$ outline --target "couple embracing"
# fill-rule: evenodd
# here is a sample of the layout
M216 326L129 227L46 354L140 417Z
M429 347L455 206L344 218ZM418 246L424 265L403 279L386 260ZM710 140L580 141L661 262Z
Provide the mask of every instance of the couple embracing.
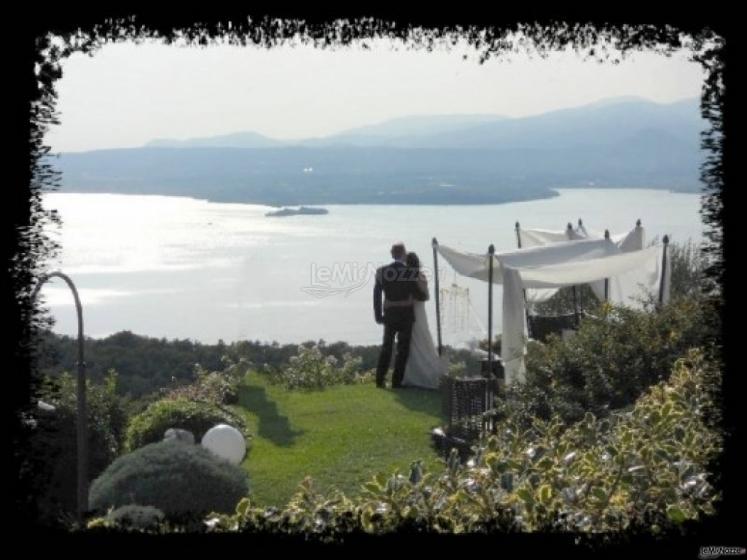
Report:
M378 387L384 387L396 340L396 352L392 382L393 389L409 386L436 389L440 379L446 372L446 365L436 351L429 329L424 304L429 298L427 280L421 269L419 259L415 253L408 253L403 243L395 243L391 249L392 263L377 269L373 295L375 321L384 326L383 342L376 373L376 383Z

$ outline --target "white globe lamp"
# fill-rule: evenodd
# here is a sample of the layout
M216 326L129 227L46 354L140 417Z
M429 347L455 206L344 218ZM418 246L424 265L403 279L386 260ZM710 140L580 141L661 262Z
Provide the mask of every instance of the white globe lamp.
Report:
M217 455L233 464L238 465L244 458L246 451L246 443L244 437L239 430L226 424L218 424L206 432L201 441L201 445Z

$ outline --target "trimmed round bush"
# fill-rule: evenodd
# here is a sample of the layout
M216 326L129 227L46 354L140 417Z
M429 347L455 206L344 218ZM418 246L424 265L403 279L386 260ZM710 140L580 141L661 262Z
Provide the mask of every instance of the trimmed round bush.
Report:
M132 504L156 507L168 516L191 514L205 514L211 512L233 512L240 499L248 494L248 476L244 470L221 459L200 445L192 445L174 441L164 441L147 445L117 459L91 485L89 499L92 510L99 512Z
M157 401L148 406L146 410L132 418L128 426L125 439L125 447L129 452L148 444L158 442L162 440L166 431L171 428L183 429L192 433L197 441L201 440L205 433L215 425L223 423L233 425L242 430L245 426L239 417L210 403L192 401L181 398L177 399L165 399Z

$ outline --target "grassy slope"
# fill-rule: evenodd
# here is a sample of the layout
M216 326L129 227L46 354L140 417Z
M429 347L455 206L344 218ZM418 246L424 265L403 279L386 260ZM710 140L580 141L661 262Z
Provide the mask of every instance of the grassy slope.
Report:
M330 387L322 391L287 391L281 387L269 385L258 373L250 373L241 391L239 411L243 413L253 437L251 450L243 465L250 474L251 497L257 505L284 505L305 475L311 476L319 489L326 490L334 485L348 495L359 493L360 485L380 471L390 473L397 468L406 476L411 461L421 458L429 469L436 465L437 455L430 445L430 430L440 424L440 392L414 389L396 390L378 389L372 384Z

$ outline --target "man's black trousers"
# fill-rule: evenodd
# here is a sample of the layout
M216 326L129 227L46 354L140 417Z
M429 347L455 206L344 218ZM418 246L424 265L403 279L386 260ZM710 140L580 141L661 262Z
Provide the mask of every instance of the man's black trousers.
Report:
M411 336L414 321L409 317L398 320L385 322L383 341L376 374L376 382L377 386L384 386L387 371L391 362L392 352L394 347L395 335L397 340L397 348L395 360L394 370L392 378L392 386L396 387L401 385L403 380L410 347Z

